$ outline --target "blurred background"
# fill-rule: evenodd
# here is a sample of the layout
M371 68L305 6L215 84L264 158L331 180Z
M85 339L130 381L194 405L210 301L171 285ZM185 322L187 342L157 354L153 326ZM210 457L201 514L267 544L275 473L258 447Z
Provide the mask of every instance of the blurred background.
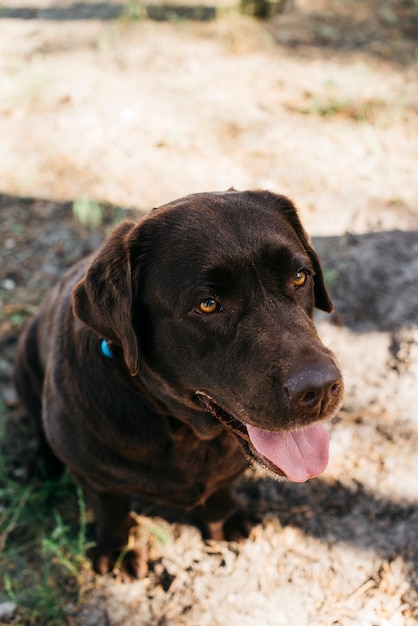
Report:
M187 193L213 189L266 187L290 195L300 207L305 224L317 234L332 234L412 223L416 215L417 199L416 171L418 98L416 76L418 26L417 5L413 0L290 1L266 2L272 17L264 22L242 14L235 0L205 0L197 7L190 1L190 14L184 5L145 5L136 0L123 1L14 0L0 4L0 157L3 193L62 199L85 198L148 209ZM154 6L160 7L155 19L148 19ZM258 7L246 5L247 12Z
M418 0L168 0L79 0L0 0L0 450L0 623L134 626L404 626L418 623L417 537L418 519ZM12 362L20 329L42 300L46 290L72 262L96 247L114 224L125 217L136 219L152 208L192 192L235 189L266 188L291 197L322 258L327 283L335 303L333 316L317 316L318 328L325 342L337 353L345 374L347 393L343 410L332 426L331 462L324 476L305 485L282 485L251 469L237 487L239 497L262 519L245 545L205 545L196 529L180 520L170 525L160 511L149 508L144 526L154 559L148 579L128 586L92 575L85 551L89 544L88 519L81 496L68 476L60 486L29 483L26 464L34 444L27 419L17 403L11 382Z

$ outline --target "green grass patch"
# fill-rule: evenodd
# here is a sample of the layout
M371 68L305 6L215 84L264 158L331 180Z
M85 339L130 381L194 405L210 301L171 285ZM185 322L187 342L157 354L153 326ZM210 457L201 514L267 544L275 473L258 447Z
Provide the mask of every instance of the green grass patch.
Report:
M306 102L302 104L292 104L288 106L289 110L304 115L312 115L328 119L339 118L343 118L358 123L386 126L402 121L411 116L416 117L416 107L408 103L408 98L405 94L395 105L376 98L362 100L358 99L333 97L331 94L323 96L310 94L306 96Z
M127 212L124 208L94 201L84 197L82 197L72 202L72 212L76 225L81 226L83 231L99 231L105 234L112 228L127 217Z
M89 547L87 540L87 515L82 492L74 483L67 472L57 481L33 481L24 483L10 476L10 466L8 457L2 453L0 457L0 601L12 600L18 607L14 623L27 626L62 626L70 623L70 614L78 607L84 588L91 576L90 564L85 552ZM0 444L5 442L4 407L0 406Z
M85 198L79 198L73 202L73 214L77 221L82 225L97 229L103 223L103 208L99 203Z

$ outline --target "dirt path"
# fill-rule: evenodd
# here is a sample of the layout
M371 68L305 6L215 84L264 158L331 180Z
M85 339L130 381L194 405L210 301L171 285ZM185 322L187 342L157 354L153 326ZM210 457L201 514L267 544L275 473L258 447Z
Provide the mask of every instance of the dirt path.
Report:
M345 3L323 1L314 15L303 1L266 24L229 12L209 22L103 19L104 4L84 3L84 19L65 19L68 1L10 1L0 14L0 141L1 193L0 210L1 267L0 272L0 389L6 408L14 403L9 373L18 316L36 308L43 291L71 261L98 243L109 220L88 238L74 223L70 204L59 204L59 200L93 199L144 211L189 192L214 189L266 187L293 197L324 261L327 279L337 307L332 319L317 318L321 334L340 356L348 389L344 409L332 427L332 459L324 476L305 485L280 485L252 468L237 487L240 498L262 518L245 544L205 544L191 525L167 522L152 509L148 512L164 531L165 542L152 542L153 566L147 580L123 586L114 580L95 579L80 608L68 607L68 623L95 626L280 626L404 626L418 623L418 505L418 291L415 284L418 270L418 96L416 52L413 42L416 2L358 2L348 16ZM39 200L25 202L17 196L30 196Z

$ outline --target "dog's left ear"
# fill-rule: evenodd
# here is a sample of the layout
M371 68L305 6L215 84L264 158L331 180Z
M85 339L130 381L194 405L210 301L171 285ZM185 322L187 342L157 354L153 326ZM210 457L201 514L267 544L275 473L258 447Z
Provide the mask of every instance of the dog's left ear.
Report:
M132 300L132 286L131 267L128 240L129 236L136 225L132 222L125 222L115 228L94 257L84 276L74 287L72 293L72 303L75 316L100 336L121 346L125 362L132 376L137 374L139 367L139 350L138 339L133 323Z
M309 236L305 231L299 219L296 208L290 200L284 196L276 196L282 213L285 214L305 249L312 263L315 272L314 281L314 287L315 307L324 311L331 313L334 309L332 301L325 286L325 282L321 264L319 257L313 247Z

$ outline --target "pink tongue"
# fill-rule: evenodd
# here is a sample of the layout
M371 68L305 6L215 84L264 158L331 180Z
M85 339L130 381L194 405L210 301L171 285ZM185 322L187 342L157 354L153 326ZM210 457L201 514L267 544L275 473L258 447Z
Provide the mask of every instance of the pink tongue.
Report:
M329 454L329 436L327 431L320 423L314 423L300 430L288 432L274 432L260 429L246 424L250 440L254 448L276 466L291 480L295 482L303 482L322 473L327 466Z

